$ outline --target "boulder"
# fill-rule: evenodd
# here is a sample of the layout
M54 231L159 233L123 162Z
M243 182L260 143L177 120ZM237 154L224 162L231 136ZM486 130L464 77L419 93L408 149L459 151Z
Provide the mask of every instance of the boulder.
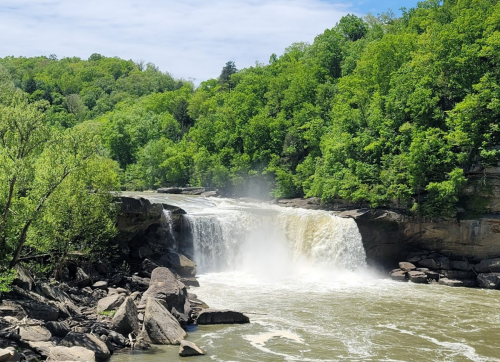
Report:
M147 301L144 319L144 328L152 344L179 344L186 337L186 333L182 328L177 320L168 310L164 301L150 297Z
M72 330L67 322L48 321L45 325L46 328L50 331L52 335L58 337L63 338Z
M95 360L98 362L107 360L110 356L110 352L106 344L97 337L91 334L72 332L70 332L60 343L61 346L70 347L82 347L94 352L95 354Z
M196 274L196 264L191 260L185 256L181 254L175 253L169 253L162 255L159 259L155 259L155 262L161 266L169 267L175 270L180 276L185 277L194 277Z
M119 333L112 331L111 331L108 336L108 340L113 343L120 346L125 346L129 345L129 340Z
M76 315L82 314L80 309L69 296L64 289L68 285L56 285L54 286L47 283L41 283L40 286L40 290L44 296L48 298L56 301L65 306L65 310L62 311L64 312L66 311Z
M76 271L76 275L75 277L79 288L83 288L91 285L92 283L89 276L80 268L78 267Z
M389 273L391 279L397 281L401 281L405 282L408 280L405 272L399 269L395 269Z
M500 258L496 258L492 259L485 259L483 260L479 263L475 265L474 269L479 273L485 273L500 272Z
M14 361L16 351L9 348L10 349L0 349L0 362ZM19 361L19 359L16 360Z
M107 290L108 286L108 282L106 281L96 281L92 286L93 289L96 289Z
M126 335L130 333L139 329L139 324L137 308L132 298L127 297L117 311L112 320L113 329L119 333Z
M407 272L416 269L416 266L413 264L409 262L400 262L399 265L399 267L401 270Z
M96 360L94 352L90 350L83 347L77 346L71 347L59 346L51 348L49 356L47 360L48 362L67 361L95 362Z
M424 270L420 270L423 272L427 275L427 279L430 280L439 281L440 277L440 274L436 271Z
M171 312L173 307L180 313L188 314L189 310L189 304L187 300L187 291L182 283L178 282L174 274L167 268L163 267L160 267L155 269L152 273L150 285L146 292L143 295L139 304L139 308L141 309L145 307L149 297L160 299L166 302L167 308Z
M23 341L44 342L49 341L52 336L49 330L42 326L31 326L28 325L24 326L20 326L19 333Z
M500 273L482 273L477 276L477 281L479 285L481 288L494 289L499 289L500 285Z
M464 271L471 271L472 269L472 264L466 261L452 261L451 264L452 269Z
M194 343L189 341L183 340L182 339L179 350L179 355L182 357L197 356L206 354L206 351L199 347Z
M414 270L415 271L411 271L407 272L408 278L411 282L416 283L428 283L428 278L426 273L422 271L418 271Z
M200 287L200 285L198 281L195 277L181 277L179 280L185 285L187 286Z
M112 294L114 295L111 295L101 299L97 302L97 306L96 311L97 313L101 313L106 311L110 311L114 310L118 308L122 305L126 298L121 295L117 294Z
M182 194L180 193L184 190L182 188L174 187L170 187L166 188L159 188L156 190L158 193L175 194Z
M210 309L205 309L200 312L197 319L197 324L201 325L218 324L236 324L251 323L248 317L242 313L234 311L228 310L222 310L212 309L208 308Z
M53 305L35 301L31 300L20 300L18 301L26 311L29 318L38 320L49 321L54 321L58 320L59 316L59 308Z
M418 265L431 269L437 270L438 269L447 269L445 270L451 269L451 264L450 260L446 257L437 257L435 258L427 259L423 259L419 261L418 260Z

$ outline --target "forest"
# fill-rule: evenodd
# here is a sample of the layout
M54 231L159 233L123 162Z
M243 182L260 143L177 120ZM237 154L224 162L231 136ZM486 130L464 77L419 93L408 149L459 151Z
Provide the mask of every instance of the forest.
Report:
M267 198L317 197L326 203L341 199L367 207L396 207L424 217L465 217L467 213L482 211L490 191L486 183L470 176L498 163L500 148L500 4L492 0L428 0L411 9L403 9L400 18L390 13L360 17L348 15L309 43L292 43L282 55L270 54L269 62L238 70L232 60L223 65L220 77L203 82L198 86L159 70L154 64L92 54L88 59L47 57L6 57L0 59L0 244L2 264L11 268L21 261L42 253L55 253L61 263L73 254L99 252L115 233L112 190L145 190L168 186L203 186L229 196L253 196ZM0 278L12 277L6 270Z

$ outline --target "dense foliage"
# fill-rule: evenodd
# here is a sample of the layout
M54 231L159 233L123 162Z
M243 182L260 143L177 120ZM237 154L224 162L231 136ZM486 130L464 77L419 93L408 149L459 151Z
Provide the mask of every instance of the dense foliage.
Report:
M94 54L88 59L45 57L0 59L16 87L24 92L15 101L2 99L3 116L20 112L43 125L35 129L33 150L17 164L3 163L0 211L11 218L0 225L1 242L10 246L8 258L14 254L20 239L26 238L25 246L64 250L77 239L88 240L100 230L85 227L98 218L98 190L108 190L117 184L114 175L95 177L114 169L108 158L119 164L121 187L128 189L148 189L172 185L197 185L219 189L227 194L269 197L319 197L325 202L341 199L372 207L398 206L422 215L451 217L479 203L473 198L488 193L483 183L470 182L470 175L498 162L500 95L500 5L494 0L429 0L395 18L390 13L362 18L346 15L332 28L317 36L312 44L294 43L280 56L272 54L268 63L238 70L231 60L223 67L219 78L206 81L196 88L190 82L178 81L153 66ZM61 162L76 170L50 197L44 196L61 177ZM15 201L11 206L8 201L9 185L16 172ZM22 237L23 224L32 219L32 230ZM45 199L42 211L30 217L40 201ZM94 156L84 162L87 147L92 147ZM6 212L15 205L24 211L17 214ZM73 213L83 215L78 221L66 217ZM87 215L85 208L96 210Z

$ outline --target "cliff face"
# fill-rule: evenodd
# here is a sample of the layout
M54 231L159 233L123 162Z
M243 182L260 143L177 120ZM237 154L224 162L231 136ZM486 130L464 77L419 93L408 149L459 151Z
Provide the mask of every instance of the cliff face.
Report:
M402 214L395 211L362 209L342 212L341 217L352 217L356 222L361 233L368 259L381 264L387 267L391 267L399 261L404 259L408 253L417 250L423 250L439 252L461 260L463 257L474 260L478 260L500 256L500 215L490 214L478 219L458 221L436 221L411 217Z

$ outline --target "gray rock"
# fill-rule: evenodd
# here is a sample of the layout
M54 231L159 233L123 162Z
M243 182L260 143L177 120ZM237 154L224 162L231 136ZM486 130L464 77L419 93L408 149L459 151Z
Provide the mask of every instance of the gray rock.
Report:
M125 297L122 296L118 294L114 294L101 299L97 302L97 307L96 309L97 313L102 313L102 312L115 310L121 306L125 300Z
M108 282L106 281L96 281L92 286L92 288L97 289L106 290L108 287Z
M116 331L111 331L108 336L108 340L120 346L126 346L129 344L129 340L119 333L115 332Z
M168 188L158 188L156 191L159 193L176 194L180 194L183 190L182 188L174 187L170 187Z
M406 272L409 271L416 269L416 266L413 264L409 262L399 262L399 267L401 270Z
M154 260L158 265L171 268L175 270L180 276L185 277L194 277L196 274L196 264L191 260L185 256L181 254L175 253L168 253L161 256L161 258Z
M51 348L48 360L48 362L68 361L89 362L95 362L96 360L94 352L90 350L83 347L78 346L70 347L59 346Z
M251 323L248 317L242 313L234 311L228 310L222 310L212 309L208 308L210 309L205 309L199 313L197 320L197 324L201 325L216 324L236 324Z
M0 362L5 362L9 361L9 362L14 360L16 351L14 350L10 349L0 349ZM18 361L20 360L18 359L17 359Z
M482 273L477 276L477 281L479 285L481 288L494 289L499 289L500 285L500 273Z
M137 314L138 314L137 308L133 301L131 297L127 297L117 311L112 320L113 329L119 333L126 335L130 333L139 329L139 322Z
M466 261L452 261L451 264L452 269L464 271L471 271L472 269L472 264Z
M407 272L409 280L414 283L428 283L428 278L426 273L421 271L419 271L413 270L415 271L411 271Z
M449 259L445 257L438 257L430 259L425 259L418 261L418 265L431 269L437 270L438 269L447 269L445 270L451 269L451 263Z
M64 338L71 330L69 324L66 322L48 321L45 325L46 328L50 331L52 335L57 337Z
M408 280L405 272L399 269L396 269L392 271L389 273L391 279L397 281L401 281L405 282Z
M52 286L47 283L43 283L40 285L40 289L43 295L48 298L59 302L63 304L65 308L64 313L66 309L68 312L77 315L81 314L81 310L73 301L69 296L64 289L67 285Z
M61 346L70 347L82 347L94 352L95 354L95 360L99 362L107 360L110 356L110 352L106 344L97 337L90 334L78 333L74 332L70 332L60 343Z
M42 326L32 326L26 325L28 326L20 326L19 333L23 341L44 342L49 341L52 336L49 330Z
M28 342L28 345L30 349L34 351L38 354L46 358L50 355L50 351L55 345L53 342L49 341L45 341L40 342Z
M476 264L474 268L478 273L499 272L500 272L500 258L496 258L492 259L485 259L480 262L480 263Z
M78 284L79 288L83 288L91 285L92 283L89 276L80 268L77 268L76 275L76 280Z
M195 277L181 277L179 280L185 285L187 286L200 287L200 285L198 281Z
M427 279L429 280L439 281L440 278L440 274L439 273L435 271L425 270L420 270L422 271L427 275Z
M476 274L472 271L454 270L438 270L438 272L448 279L474 279L476 278Z
M186 333L182 328L179 323L168 310L163 301L149 297L147 302L144 319L144 328L152 344L180 344L180 341L186 337Z
M206 351L199 347L194 343L189 341L183 340L180 345L179 351L179 355L182 357L197 356L206 354Z
M167 268L163 267L159 267L153 271L149 288L147 290L143 295L139 304L139 309L143 309L146 305L148 298L151 297L165 301L168 309L170 312L174 307L178 313L188 314L190 309L188 300L187 299L187 291L182 283L178 282L174 274Z

